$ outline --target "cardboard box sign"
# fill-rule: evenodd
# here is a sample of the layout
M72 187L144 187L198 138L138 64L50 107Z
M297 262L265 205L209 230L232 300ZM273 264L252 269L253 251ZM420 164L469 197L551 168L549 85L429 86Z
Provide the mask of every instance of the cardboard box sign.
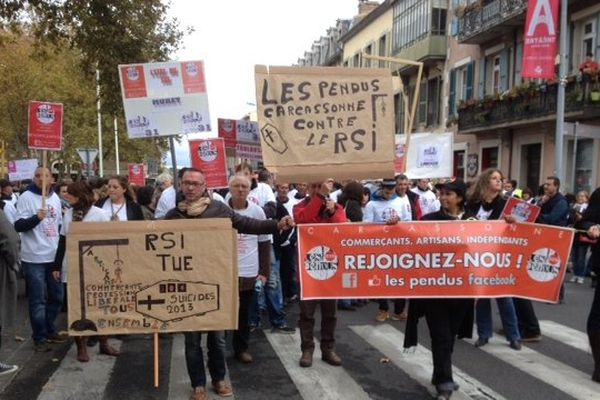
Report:
M385 69L272 67L257 64L255 72L259 127L264 164L271 171L277 174L279 179L292 182L319 181L331 177L341 180L346 179L378 178L394 175L394 102L391 72Z
M140 334L145 333L237 329L238 295L237 234L227 218L89 223L72 223L67 239L68 273L69 328L70 335L117 334Z

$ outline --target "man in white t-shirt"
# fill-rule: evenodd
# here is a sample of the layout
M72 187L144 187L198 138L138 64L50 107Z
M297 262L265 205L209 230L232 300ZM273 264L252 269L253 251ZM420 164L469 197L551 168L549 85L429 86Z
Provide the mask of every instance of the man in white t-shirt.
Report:
M410 190L419 195L419 204L423 215L439 211L440 209L440 203L437 197L434 192L430 188L430 179L418 179L416 187Z
M410 221L412 218L410 204L407 196L401 198L395 193L396 183L395 179L385 179L381 182L380 189L372 195L371 201L368 202L363 213L363 222L379 223L394 224L400 221Z
M64 292L59 272L53 274L52 270L59 239L59 228L62 222L61 200L51 189L52 177L48 169L36 168L33 182L20 197L17 206L17 219L15 223L15 229L21 233L21 260L27 288L29 307L29 315L33 331L32 335L36 352L46 352L51 350L47 343L54 343L65 342L66 338L59 336L55 324L55 320L63 304ZM42 182L45 175L47 181L45 207L42 207Z
M248 352L250 331L249 322L249 313L253 300L255 285L264 286L269 275L270 265L271 240L269 235L238 234L238 253L239 297L238 329L233 333L233 345L235 357L242 363L253 363L252 355ZM257 219L265 220L266 217L261 207L248 200L250 189L250 181L243 176L237 175L230 180L229 187L231 195L229 205L236 213Z
M380 186L380 190L374 193L370 201L366 205L363 215L363 222L382 223L393 225L401 221L411 221L412 217L411 208L408 196L401 197L396 194L396 179L383 179ZM376 318L377 322L383 322L390 318L388 299L380 299L378 311ZM403 312L405 304L404 299L397 299L394 303L394 313L392 318L396 320L405 320L406 316Z
M166 173L162 173L157 177L156 181L162 191L155 212L155 219L163 219L169 210L175 207L176 201L176 189L173 184L173 178L170 174Z

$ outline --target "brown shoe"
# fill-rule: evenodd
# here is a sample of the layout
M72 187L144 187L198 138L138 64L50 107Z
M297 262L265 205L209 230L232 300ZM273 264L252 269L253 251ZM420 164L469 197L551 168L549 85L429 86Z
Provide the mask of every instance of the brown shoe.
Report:
M340 366L342 365L342 361L340 357L332 350L328 350L330 351L326 351L322 352L322 360L329 364L333 366Z
M231 386L224 381L214 381L213 380L212 385L215 391L219 396L224 397L229 397L233 395L233 391Z
M203 387L196 387L197 388L194 388L191 397L190 395L190 400L209 400L208 394L205 388Z
M307 368L312 366L313 358L313 353L310 351L303 351L299 363L300 367Z
M251 354L249 352L245 351L237 354L236 355L236 359L242 363L248 364L253 362L253 358Z
M120 352L112 347L108 342L108 336L107 336L101 335L103 336L99 336L99 342L100 344L99 349L100 354L103 354L116 357L120 355Z

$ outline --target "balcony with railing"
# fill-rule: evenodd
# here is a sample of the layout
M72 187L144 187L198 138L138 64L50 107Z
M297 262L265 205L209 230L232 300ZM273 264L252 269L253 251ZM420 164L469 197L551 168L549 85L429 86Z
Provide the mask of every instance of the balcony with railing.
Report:
M461 43L472 44L479 44L483 43L512 30L516 27L520 27L524 26L525 16L525 12L527 8L527 0L478 0L467 5L460 6L453 11L459 19L458 41Z
M471 100L461 103L458 108L458 125L460 133L474 133L484 130L520 126L546 121L550 121L556 118L558 84L551 84L532 87L518 91L512 91L503 97L488 97L482 100ZM565 102L565 119L570 120L582 120L594 118L600 118L600 90L593 88L588 88L587 93L583 84L574 81L567 84Z

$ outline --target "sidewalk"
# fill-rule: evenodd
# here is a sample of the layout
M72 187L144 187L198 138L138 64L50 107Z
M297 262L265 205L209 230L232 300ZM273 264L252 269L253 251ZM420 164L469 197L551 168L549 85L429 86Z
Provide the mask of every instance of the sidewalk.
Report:
M3 376L0 376L0 399L5 390L23 371L26 366L33 366L39 361L40 353L35 353L31 336L31 328L28 315L28 304L25 295L25 283L23 278L19 278L19 291L16 320L12 328L3 327L2 332L2 346L0 349L0 361L9 364L14 364L19 366L19 370L14 373ZM59 330L66 329L67 323L67 313L60 313L57 322L57 326ZM70 345L70 341L69 343L51 346L56 349L63 348ZM48 357L54 357L55 351L43 355L44 360Z

